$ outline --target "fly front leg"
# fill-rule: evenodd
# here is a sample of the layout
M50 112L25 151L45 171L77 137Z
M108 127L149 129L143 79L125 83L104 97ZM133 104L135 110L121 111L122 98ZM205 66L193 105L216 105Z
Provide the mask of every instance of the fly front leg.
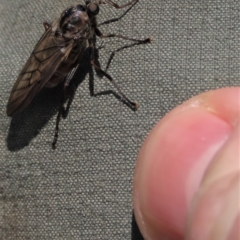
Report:
M98 71L108 79L114 86L117 90L119 94L122 98L132 109L137 110L138 106L138 104L137 102L133 102L124 95L120 88L111 76L103 70L102 71L101 67L96 64L94 54L94 45L93 41L89 39L88 41L90 50L91 58L91 65Z
M121 5L119 5L110 0L106 0L104 1L100 1L103 3L107 3L112 6L118 9L124 8L130 5L134 5L133 4L138 2L140 0L133 0L128 3Z

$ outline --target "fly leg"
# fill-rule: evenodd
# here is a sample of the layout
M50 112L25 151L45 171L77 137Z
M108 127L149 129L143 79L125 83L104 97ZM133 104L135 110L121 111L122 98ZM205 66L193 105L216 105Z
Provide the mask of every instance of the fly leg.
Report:
M112 6L118 9L124 8L130 5L132 5L140 0L133 0L128 3L121 5L119 5L110 0L104 0L106 1L102 1L102 3L107 3Z
M136 43L136 42L125 46L123 46L113 51L110 56L107 64L105 68L105 71L107 71L111 63L111 62L115 55L115 53L120 52L121 50L133 47L133 46L141 44L142 43Z
M91 49L91 63L94 67L111 81L118 91L119 93L126 102L135 110L138 108L138 103L135 103L131 101L124 95L119 87L109 74L108 74L103 70L95 63L94 54L94 46L92 41L90 40L88 40L90 49ZM108 38L115 37L127 40L133 41L135 45L136 44L145 44L150 43L153 41L152 37L147 38L143 40L134 39L129 37L116 34L113 34L103 35L101 31L95 26L94 29L96 35L101 38Z
M77 66L73 68L67 76L67 77L64 83L64 95L65 93L64 97L65 101L67 98L66 89L67 89L69 85L71 80L75 74L77 69L78 69L79 65L78 63ZM63 110L62 114L63 118L66 118L68 114L70 106L72 102L74 97L75 89L74 89L73 93L68 96L68 102L66 108L63 108Z
M61 99L60 107L59 108L57 117L56 122L55 130L54 139L52 143L52 149L56 150L54 149L56 149L56 144L58 139L59 125L63 110L64 110L64 106L65 98L66 92L65 94L66 89L64 87Z
M91 65L98 71L103 75L110 80L110 81L114 86L115 87L122 98L132 109L137 110L138 106L138 104L137 102L133 102L124 95L120 88L112 77L107 73L103 70L102 71L101 67L96 64L94 54L94 44L92 40L90 38L88 41L91 54Z
M134 6L138 1L139 0L135 1L132 3L132 2L130 3L131 5L122 15L116 18L110 19L103 22L97 25L100 26L106 24L107 24L119 21L119 20L125 16L132 8L133 6L134 8Z
M71 70L68 74L64 83L60 106L59 108L57 117L56 122L55 130L54 139L52 143L52 149L56 149L57 139L58 141L59 129L59 124L62 116L63 117L65 118L69 110L69 108L73 99L73 96L71 96L69 100L66 108L65 109L64 104L67 98L67 93L66 95L67 90L67 86L68 88L70 82L74 75L79 65L79 64Z
M143 40L140 40L136 39L121 35L117 34L111 34L103 35L101 31L96 27L94 28L96 29L94 29L97 36L101 38L110 38L114 37L123 39L132 41L136 43L141 44L151 43L153 41L152 37L147 38Z

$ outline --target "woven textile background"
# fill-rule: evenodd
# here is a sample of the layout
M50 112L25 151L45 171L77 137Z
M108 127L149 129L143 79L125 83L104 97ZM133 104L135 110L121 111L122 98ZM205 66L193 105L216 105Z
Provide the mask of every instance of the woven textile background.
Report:
M144 138L161 117L183 101L201 92L226 86L235 86L240 84L240 0L202 0L198 1L168 0L141 0L120 20L100 27L104 33L118 33L141 39L152 36L154 40L152 44L136 46L117 52L111 61L107 71L117 82L123 91L130 99L138 101L141 107L135 113L116 96L116 90L106 78L100 76L90 67L88 49L70 87L76 90L67 118L60 121L60 130L57 150L51 150L57 111L61 94L61 86L41 92L27 109L12 119L6 116L6 104L12 87L22 67L44 30L42 24L44 20L54 20L67 7L75 2L68 0L0 0L0 168L0 240L51 239L141 239L132 215L132 203L131 199L132 183L135 160ZM104 70L113 51L129 44L127 40L107 39L103 41L98 39L96 57ZM99 23L121 16L127 9L117 10L110 6L103 5L99 14ZM94 81L95 98L90 95L90 89ZM126 4L127 0L115 1Z

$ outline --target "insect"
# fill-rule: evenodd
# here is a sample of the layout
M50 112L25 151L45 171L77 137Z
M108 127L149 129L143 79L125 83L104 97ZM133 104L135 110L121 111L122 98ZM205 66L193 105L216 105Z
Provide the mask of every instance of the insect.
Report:
M47 22L42 23L45 29L44 33L36 45L30 56L19 75L12 89L7 106L7 115L12 116L18 114L28 106L32 100L44 87L51 88L64 81L64 94L81 61L82 56L88 45L90 52L91 65L104 76L111 81L116 88L120 96L131 106L137 110L138 104L133 102L124 95L112 77L98 66L94 58L94 51L95 45L93 40L96 35L102 39L114 37L132 41L138 44L144 44L149 43L153 40L149 38L143 40L139 40L116 34L111 34L105 35L98 29L96 16L99 12L101 4L107 4L119 9L134 5L138 0L133 0L123 5L119 5L110 0L84 0L84 4L78 4L70 7L65 10L58 19L51 24ZM52 146L55 150L57 141L60 119L64 109L64 96L58 112L56 123L54 139Z

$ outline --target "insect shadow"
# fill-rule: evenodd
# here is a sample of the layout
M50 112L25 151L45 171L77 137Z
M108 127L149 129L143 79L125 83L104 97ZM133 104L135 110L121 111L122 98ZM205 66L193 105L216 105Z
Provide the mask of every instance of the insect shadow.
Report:
M22 112L17 115L12 117L8 133L7 140L7 146L10 151L17 151L29 145L32 139L33 139L39 134L41 130L48 122L58 112L62 94L63 90L63 82L57 86L53 88L44 88L26 109ZM66 109L63 114L63 118L67 117L71 104L74 98L75 92L78 87L83 81L89 74L89 91L91 96L112 95L116 98L121 102L129 107L128 103L124 101L119 94L112 90L103 91L95 93L94 88L94 73L93 68L90 62L90 50L88 47L84 52L83 58L76 72L67 89L67 97L65 101ZM115 53L127 48L137 45L135 43L133 44L125 45L119 48L112 52L110 56L105 70L108 69L115 55ZM99 49L95 48L95 58L96 62L99 66L101 65L98 59L99 57L99 50L101 47ZM95 69L96 75L100 78L104 77L101 73L96 70ZM50 146L54 132L53 132L48 141Z
M33 138L34 138L39 134L41 130L48 122L58 112L62 94L64 82L53 88L44 88L26 109L17 115L12 117L8 134L6 141L7 141L7 146L10 151L17 151L23 148L29 144ZM76 89L79 84L85 79L87 74L89 73L89 87L92 96L93 94L93 71L92 67L90 63L90 51L88 47L84 52L83 59L80 64L79 67L68 88L67 97L66 101L67 101L69 106L66 110L64 117L66 117L69 109ZM49 135L49 145L51 144L54 133ZM96 60L98 64L98 50L96 50L95 55Z

